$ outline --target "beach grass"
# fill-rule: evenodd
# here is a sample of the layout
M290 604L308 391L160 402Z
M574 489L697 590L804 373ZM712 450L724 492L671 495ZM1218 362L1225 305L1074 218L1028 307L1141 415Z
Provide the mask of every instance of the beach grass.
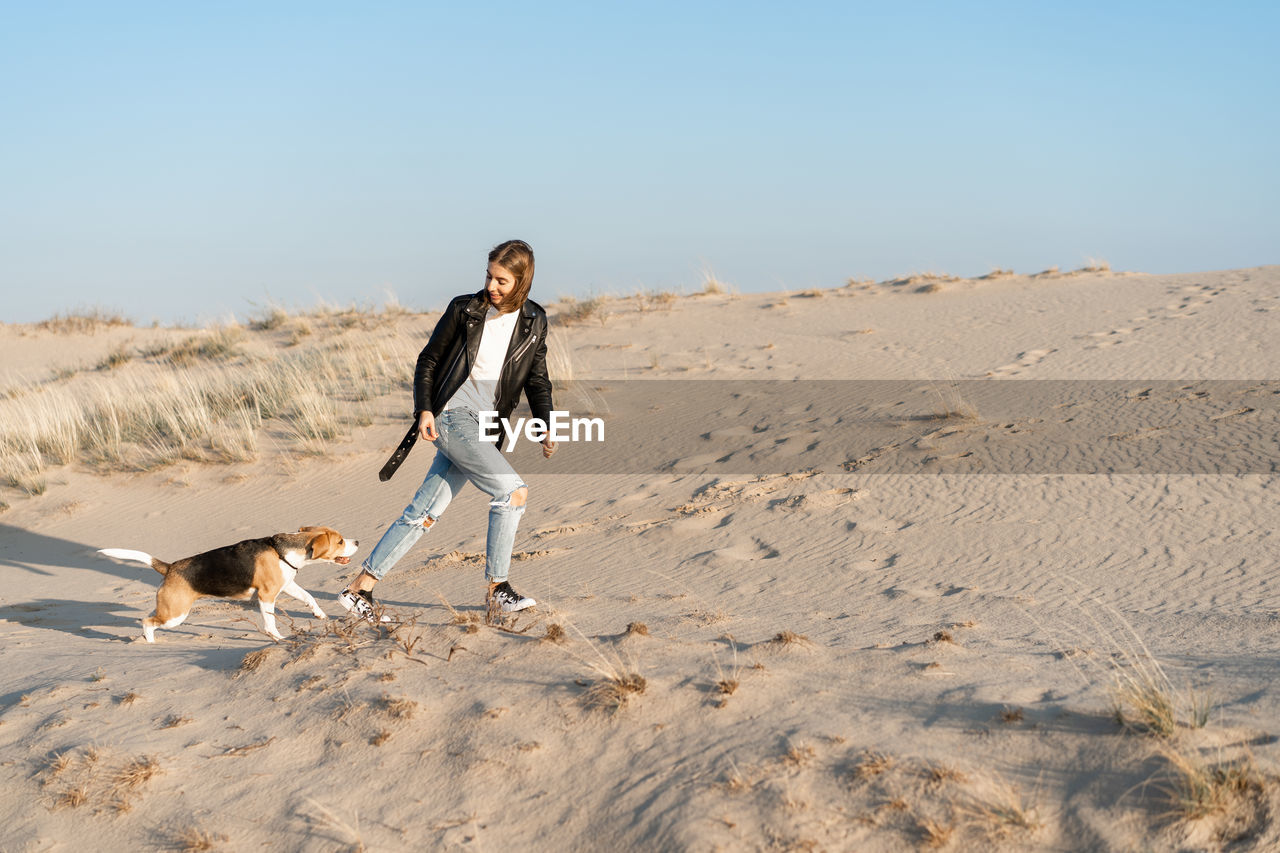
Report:
M173 347L153 348L143 355L152 362L86 374L74 382L33 383L22 393L0 401L0 480L30 495L42 492L42 475L50 468L76 463L95 472L154 470L180 460L214 463L244 462L258 458L262 431L272 424L298 452L317 455L356 426L371 423L367 401L401 391L411 379L413 353L408 345L396 341L340 338L303 350L289 349L282 355L250 357L238 349L244 330L229 326L184 339Z

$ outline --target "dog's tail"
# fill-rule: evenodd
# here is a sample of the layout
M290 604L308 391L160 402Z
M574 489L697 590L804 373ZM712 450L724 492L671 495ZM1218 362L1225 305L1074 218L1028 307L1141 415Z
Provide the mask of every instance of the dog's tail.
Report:
M124 549L100 549L98 553L113 559L137 562L153 568L162 575L167 575L171 565L140 551Z

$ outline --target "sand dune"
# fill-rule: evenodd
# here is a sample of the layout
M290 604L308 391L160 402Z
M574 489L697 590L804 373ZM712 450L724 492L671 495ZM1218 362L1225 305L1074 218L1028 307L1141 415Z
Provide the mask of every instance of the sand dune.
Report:
M604 450L570 445L548 463L519 448L516 465L531 485L511 577L540 607L496 626L483 624L484 499L468 489L377 591L394 623L381 629L337 617L346 574L316 566L299 577L332 618L322 622L286 599L279 644L268 640L253 603L206 599L153 646L136 640L158 585L155 572L99 559L96 548L137 548L167 559L305 524L330 524L370 547L407 500L432 456L420 447L388 484L375 473L404 430L403 370L430 331L435 315L387 314L362 321L297 317L234 335L234 353L183 367L206 384L343 345L373 393L341 402L339 432L317 444L289 429L288 413L261 419L250 459L215 462L216 434L163 458L133 449L109 463L85 455L25 472L0 494L0 556L9 582L0 598L0 738L5 766L0 849L247 849L1078 850L1276 849L1280 845L1274 652L1279 651L1275 487L1280 266L1182 275L1088 273L862 283L810 293L620 298L553 307L560 404L609 414ZM177 369L167 352L200 331L111 326L82 334L0 326L6 425L59 394L160 386ZM849 379L841 393L747 383ZM130 357L113 369L96 367L123 347Z

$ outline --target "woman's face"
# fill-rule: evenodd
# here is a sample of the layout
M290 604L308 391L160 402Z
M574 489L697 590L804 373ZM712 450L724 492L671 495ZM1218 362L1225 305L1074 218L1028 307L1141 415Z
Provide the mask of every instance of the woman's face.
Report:
M491 304L497 306L505 300L513 291L516 285L516 277L511 271L495 262L490 262L487 268L485 288Z

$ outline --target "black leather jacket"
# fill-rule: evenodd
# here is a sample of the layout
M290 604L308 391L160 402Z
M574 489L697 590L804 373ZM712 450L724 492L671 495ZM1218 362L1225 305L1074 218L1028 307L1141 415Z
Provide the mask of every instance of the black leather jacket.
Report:
M427 410L438 416L448 401L467 379L477 354L485 317L490 304L485 291L459 297L451 301L417 360L414 383L414 415ZM497 387L495 408L501 418L508 418L516 405L522 388L534 416L549 424L552 407L552 388L546 365L547 318L543 307L526 298L509 344ZM503 435L500 441L505 442L505 430L500 428Z

